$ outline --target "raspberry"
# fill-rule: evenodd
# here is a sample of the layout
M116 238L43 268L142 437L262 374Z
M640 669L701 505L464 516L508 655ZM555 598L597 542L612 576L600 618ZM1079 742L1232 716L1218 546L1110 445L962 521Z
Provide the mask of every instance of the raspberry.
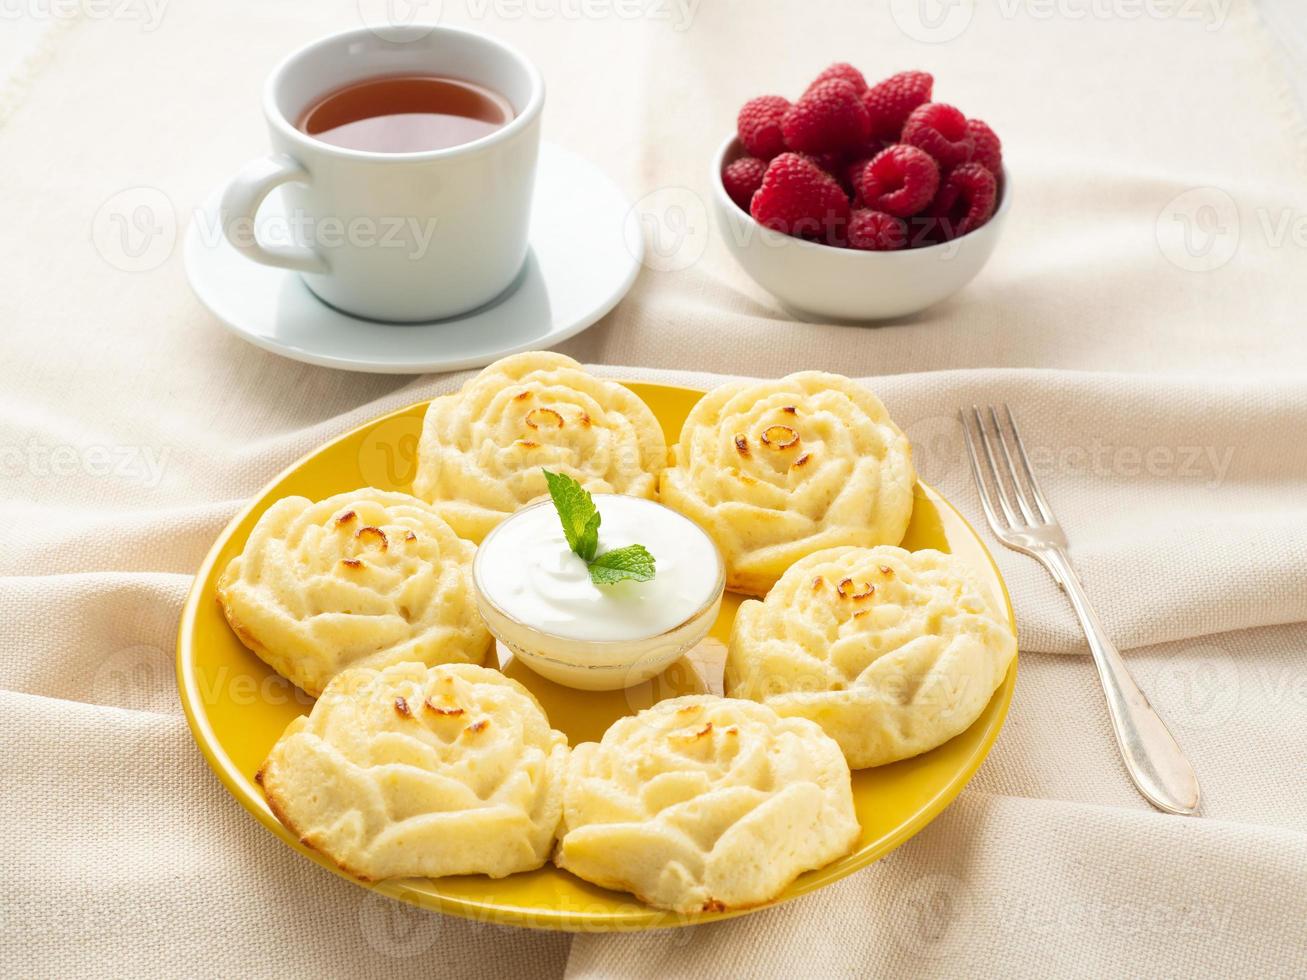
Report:
M965 116L954 107L940 103L928 103L913 110L904 124L902 134L902 142L919 147L931 155L938 163L942 172L946 172L968 160L974 148L974 139L968 132Z
M930 101L933 87L933 77L928 73L917 71L904 71L884 80L869 88L862 97L868 111L872 136L892 142L899 140L903 125L911 112L919 106Z
M985 224L993 214L997 203L997 183L993 174L979 163L971 162L956 167L945 179L931 208L931 214L937 221L939 239L949 240L965 234Z
M898 217L876 210L864 208L853 211L849 222L848 239L849 247L860 250L879 251L889 251L903 249L907 243L907 229L905 223Z
M836 180L848 196L852 196L852 186L847 180L848 158L844 153L832 151L826 153L814 154L806 153L801 155L812 162L822 170Z
M877 154L861 151L854 155L846 166L842 179L843 184L851 188L854 204L858 203L861 196L859 186L862 174L865 168Z
M868 87L864 76L857 68L846 62L838 62L831 65L821 72L808 87L809 91L818 84L831 79L841 79L850 83L859 94L865 93Z
M837 150L821 153L802 153L801 155L808 159L824 171L838 179L845 164L846 156Z
M852 189L856 189L856 178L864 166L892 144L876 139L872 139L867 143L854 149L846 154L847 162L841 175L842 181Z
M940 176L938 165L930 155L916 147L898 144L883 151L854 175L853 184L862 205L900 217L908 217L921 211L934 199L939 186Z
M753 157L742 157L727 165L722 171L722 181L727 194L737 205L747 212L753 195L761 185L768 166L767 162Z
M836 181L809 160L795 153L784 153L771 161L760 188L753 197L750 209L752 216L764 226L799 237L819 238L848 219L850 202Z
M1001 143L996 133L983 121L971 118L967 122L967 132L973 139L975 145L971 160L981 164L997 178L1002 174Z
M869 135L868 116L856 90L848 81L837 78L824 81L809 89L785 114L782 123L782 130L786 144L790 150L816 154L852 148L866 142Z
M781 153L786 149L781 129L781 120L792 104L781 96L767 95L752 99L743 106L737 118L737 131L741 143L750 156L768 160Z
M882 151L897 143L897 139L893 140L884 140L876 138L870 140L851 153L854 158L860 157L865 160L871 160Z

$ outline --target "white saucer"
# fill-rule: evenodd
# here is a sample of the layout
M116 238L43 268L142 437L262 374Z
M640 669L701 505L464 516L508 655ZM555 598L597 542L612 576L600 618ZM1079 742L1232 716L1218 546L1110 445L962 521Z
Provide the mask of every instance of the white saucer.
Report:
M623 235L630 204L618 187L592 163L547 142L541 148L533 206L529 253L522 273L502 296L470 314L431 323L391 324L355 318L318 300L296 273L258 264L240 255L218 232L221 189L210 197L187 231L184 253L188 279L200 301L234 333L257 346L292 359L327 367L378 373L421 373L478 367L514 352L550 347L586 329L614 307L632 285L642 260L642 236ZM272 193L263 207L260 218L285 212L279 192Z

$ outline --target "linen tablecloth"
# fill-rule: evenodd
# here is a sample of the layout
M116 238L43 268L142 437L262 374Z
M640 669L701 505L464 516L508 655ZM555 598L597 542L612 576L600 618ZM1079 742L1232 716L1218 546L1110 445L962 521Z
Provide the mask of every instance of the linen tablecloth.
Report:
M1134 792L1120 764L1085 643L1063 598L1042 569L991 542L1018 609L1021 657L1016 699L995 750L961 797L926 830L883 861L813 896L726 923L633 936L537 934L419 912L352 885L292 853L244 812L207 769L182 719L173 681L173 631L193 571L225 521L277 471L326 439L380 413L455 387L466 375L416 378L356 375L295 364L247 346L224 331L189 293L175 242L197 203L265 145L257 101L263 78L284 52L321 34L385 16L384 2L121 0L69 10L33 0L5 5L1 28L37 36L0 90L0 323L0 458L5 545L0 554L0 733L6 780L0 799L0 970L6 975L386 976L1079 975L1304 974L1307 970L1307 408L1305 130L1279 55L1250 6L1229 0L920 2L687 0L430 0L418 14L492 31L527 50L549 82L545 135L605 166L645 214L650 266L614 313L561 348L610 376L713 385L723 376L774 376L805 367L862 377L912 436L920 472L980 523L953 416L958 405L1005 400L1016 407L1088 589L1133 670L1195 763L1206 799L1196 820L1156 814ZM914 66L934 72L937 97L986 120L1003 136L1015 202L1003 243L982 276L955 298L922 315L871 329L795 322L734 266L707 219L708 161L745 98L770 90L793 95L827 62L848 58L875 76Z

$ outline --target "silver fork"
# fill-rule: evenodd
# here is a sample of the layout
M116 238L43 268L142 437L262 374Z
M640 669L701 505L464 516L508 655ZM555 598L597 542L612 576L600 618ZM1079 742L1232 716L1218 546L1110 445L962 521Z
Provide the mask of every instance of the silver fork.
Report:
M1199 809L1200 791L1194 770L1160 717L1131 677L1120 654L1102 626L1069 558L1066 538L1036 480L1011 411L1005 404L1006 431L992 405L987 409L993 432L992 440L979 407L973 406L970 414L959 411L974 476L985 515L995 535L1005 546L1033 557L1044 566L1067 595L1085 633L1104 691L1111 722L1127 771L1141 794L1155 807L1169 813L1188 815Z

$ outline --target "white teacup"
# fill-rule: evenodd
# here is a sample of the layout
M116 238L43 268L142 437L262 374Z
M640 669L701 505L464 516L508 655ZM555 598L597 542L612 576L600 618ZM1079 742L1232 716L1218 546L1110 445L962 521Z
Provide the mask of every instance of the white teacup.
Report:
M489 302L511 285L525 262L544 90L541 74L526 58L500 41L468 30L417 25L388 31L389 41L365 28L325 37L290 56L271 74L262 100L274 153L249 163L229 184L222 199L223 231L233 246L253 261L297 271L317 297L347 313L372 319L401 322L427 321L459 315ZM380 153L341 147L310 137L295 125L307 110L326 95L349 84L377 77L423 73L461 79L501 94L513 107L513 119L480 139L445 149L406 153ZM290 244L259 243L255 216L267 195L282 185Z

